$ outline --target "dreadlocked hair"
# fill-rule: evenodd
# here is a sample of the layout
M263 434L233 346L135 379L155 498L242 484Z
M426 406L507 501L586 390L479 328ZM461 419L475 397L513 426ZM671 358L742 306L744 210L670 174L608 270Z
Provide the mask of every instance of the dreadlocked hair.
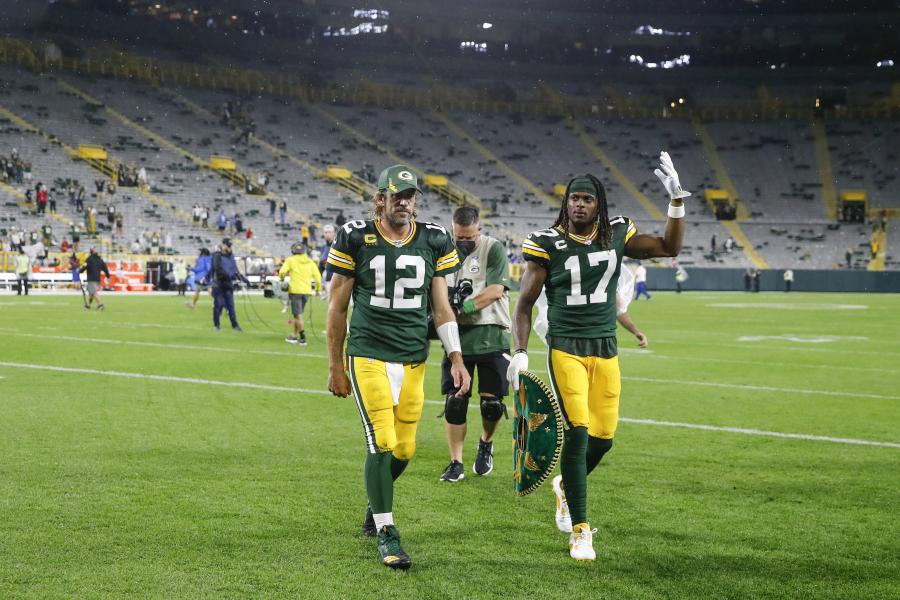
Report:
M609 248L612 242L612 227L609 221L607 200L604 188L600 180L591 174L585 175L594 185L598 202L598 213L597 218L598 236L601 246L605 249ZM553 227L562 227L564 231L564 239L568 240L570 229L570 224L567 207L572 179L569 184L567 185L562 206Z

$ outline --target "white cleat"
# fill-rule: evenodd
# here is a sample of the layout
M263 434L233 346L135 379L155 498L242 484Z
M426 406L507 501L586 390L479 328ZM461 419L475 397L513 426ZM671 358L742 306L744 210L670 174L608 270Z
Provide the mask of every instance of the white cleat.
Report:
M571 517L564 491L562 487L562 478L560 474L552 479L552 487L556 497L556 513L555 518L557 527L561 532L568 533L572 533L572 526Z
M578 561L594 561L596 557L592 544L592 540L593 534L598 530L590 528L589 524L585 523L575 524L570 535L569 546L570 557Z

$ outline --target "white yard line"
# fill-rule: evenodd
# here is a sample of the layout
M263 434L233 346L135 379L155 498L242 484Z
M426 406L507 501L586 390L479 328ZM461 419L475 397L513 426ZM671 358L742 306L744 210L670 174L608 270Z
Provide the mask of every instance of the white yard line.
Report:
M875 394L826 390L818 390L799 388L792 388L746 384L735 384L716 382L665 379L630 376L623 376L622 379L626 381L636 381L660 384L685 385L720 388L737 389L756 391L767 391L783 393L789 393L864 398L886 400L900 400L900 396L895 396Z
M647 419L619 418L621 422L636 424L683 428L735 433L749 435L784 438L827 442L857 445L900 448L900 443L871 441L851 438L841 438L802 434L776 432L745 428L707 425L653 420Z
M0 367L48 371L101 376L196 384L271 391L320 395L332 395L327 390L280 386L243 382L214 380L197 378L92 369L76 368L37 364L0 361ZM900 443L820 436L767 431L753 429L695 424L622 417L620 420L625 423L673 427L762 436L857 445L900 448ZM426 400L426 404L443 405L444 401L434 400Z
M258 350L212 346L119 340L106 338L94 338L23 333L13 330L0 328L1 331L11 336L89 343L188 350L195 351L241 354L252 354L306 358L325 359L328 355L315 353ZM799 394L866 398L884 400L900 400L900 396L894 396L866 393L779 387L690 380L675 380L645 377L623 376L623 381L638 381L661 384L690 385L706 387L724 388ZM546 370L532 369L536 373L545 374ZM428 364L438 364L439 360L433 358ZM637 354L646 354L646 351L636 351Z
M829 390L820 390L797 388L789 388L770 386L762 386L750 384L736 384L690 380L677 380L631 376L622 376L622 381L638 381L659 384L689 385L706 387L739 389L755 391L767 391L783 393L792 393L812 395L823 395L845 397L855 397L885 400L900 400L900 396L896 396L851 392L845 392ZM547 370L539 369L528 369L537 374L546 374Z

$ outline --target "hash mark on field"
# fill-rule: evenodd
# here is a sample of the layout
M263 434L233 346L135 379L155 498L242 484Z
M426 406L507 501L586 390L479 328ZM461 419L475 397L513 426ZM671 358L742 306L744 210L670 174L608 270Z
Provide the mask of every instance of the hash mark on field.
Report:
M321 389L312 389L228 381L115 371L78 368L0 361L0 366L15 368L54 371L58 372L108 376L172 382L179 382L229 387L321 395L332 395L329 391ZM900 448L900 443L865 440L849 438L836 438L821 436L775 432L743 428L684 423L620 417L622 422L660 426L677 427L742 434L847 444L896 448ZM425 404L443 405L445 401L433 400L425 400Z

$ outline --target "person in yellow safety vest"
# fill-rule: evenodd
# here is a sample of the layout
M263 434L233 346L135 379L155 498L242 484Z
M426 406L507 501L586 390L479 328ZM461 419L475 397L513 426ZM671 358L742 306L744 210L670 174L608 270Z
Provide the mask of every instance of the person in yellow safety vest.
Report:
M292 344L306 345L307 343L302 315L307 301L312 293L320 293L322 286L321 277L317 263L308 256L306 245L302 243L295 243L291 248L292 256L286 259L279 270L279 280L284 282L287 275L290 275L290 284L283 283L282 288L288 290L293 319L293 334L286 338L285 341ZM312 287L311 281L315 281L315 291Z

